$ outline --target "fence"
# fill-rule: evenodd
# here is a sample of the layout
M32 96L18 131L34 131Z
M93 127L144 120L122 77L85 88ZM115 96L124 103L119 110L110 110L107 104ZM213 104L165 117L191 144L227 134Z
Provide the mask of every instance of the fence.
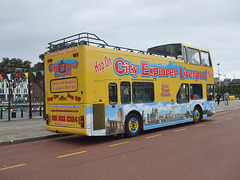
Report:
M33 116L43 116L44 118L44 112L43 105L33 105L30 110L28 106L25 104L26 105L16 106L11 106L10 111L10 118L8 117L9 115L8 110L9 112L8 106L4 106L0 107L0 119L4 119L9 118L7 119L14 118L27 118L27 117L31 118ZM30 114L31 112L31 116Z

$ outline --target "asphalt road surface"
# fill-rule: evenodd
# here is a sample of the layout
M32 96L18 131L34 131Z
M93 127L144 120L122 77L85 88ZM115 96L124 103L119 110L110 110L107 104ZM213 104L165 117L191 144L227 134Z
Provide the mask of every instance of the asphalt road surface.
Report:
M84 137L75 135L11 145L0 146L0 179L3 180L7 179L11 180L16 179L20 180L49 179L65 180L70 179L122 179L160 179L205 180L209 179L214 180L240 180L240 110L235 110L226 112L219 113L213 118L208 118L197 124L188 123L144 132L136 138L108 137Z

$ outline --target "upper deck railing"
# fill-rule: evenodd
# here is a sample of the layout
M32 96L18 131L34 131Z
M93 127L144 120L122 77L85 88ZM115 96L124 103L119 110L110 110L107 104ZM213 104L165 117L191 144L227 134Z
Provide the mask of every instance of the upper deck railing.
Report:
M114 49L117 50L124 50L130 52L135 52L143 54L147 54L147 51L140 50L123 47L116 46L112 45L110 45L105 41L94 34L92 33L83 32L83 33L76 34L71 36L54 41L48 43L48 53L49 53L66 49L81 45L97 46L97 47Z

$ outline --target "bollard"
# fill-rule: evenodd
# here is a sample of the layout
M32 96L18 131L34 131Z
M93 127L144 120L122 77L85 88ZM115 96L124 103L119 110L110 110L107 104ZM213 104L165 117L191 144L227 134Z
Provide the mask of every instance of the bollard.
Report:
M21 118L23 118L23 106L21 109Z
M0 113L0 117L2 120L3 116L3 112L2 114L3 108L1 108L0 111L1 111Z
M12 118L16 118L16 112L14 111L12 111Z
M42 109L41 111L41 105L40 108L40 115L41 117L41 113Z

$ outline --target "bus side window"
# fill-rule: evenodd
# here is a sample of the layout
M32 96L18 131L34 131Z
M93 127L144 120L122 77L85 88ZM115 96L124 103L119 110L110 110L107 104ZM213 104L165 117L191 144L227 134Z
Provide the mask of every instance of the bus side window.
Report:
M210 101L214 101L214 85L212 84L207 84L207 100Z
M133 97L132 95L133 99L133 103L138 103L149 102L153 102L154 100L154 84L151 82L133 82L132 85Z
M109 104L117 104L117 84L115 83L109 83Z
M190 91L191 99L193 100L202 99L203 98L202 91L202 84L191 84L190 87Z
M179 89L178 93L177 94L177 103L188 103L189 101L189 85L187 84L182 84Z
M131 94L130 83L128 82L121 82L120 86L121 96L121 102L122 104L126 104L131 102Z

